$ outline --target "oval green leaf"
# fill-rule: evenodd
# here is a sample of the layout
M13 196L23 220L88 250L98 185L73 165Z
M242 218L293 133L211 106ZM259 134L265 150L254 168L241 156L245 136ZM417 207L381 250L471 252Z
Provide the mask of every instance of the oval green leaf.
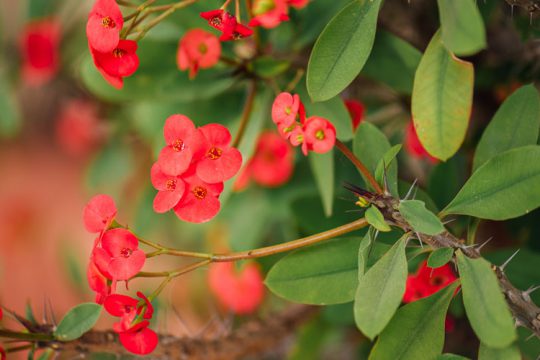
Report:
M330 151L324 154L321 154L310 152L308 157L309 163L313 173L316 184L320 194L325 214L328 218L332 215L333 207L334 185L334 160L333 151Z
M340 238L293 252L280 260L273 266L266 278L265 283L272 292L290 301L307 304L322 305L345 303L353 300L357 282L358 272L357 266L358 262L358 256L359 238Z
M392 147L385 153L383 157L379 162L377 166L374 174L375 178L378 183L388 187L388 191L394 196L398 196L398 172L397 161L394 160L403 146L399 144Z
M374 174L381 159L391 151L391 146L388 140L382 131L381 131L374 125L368 122L362 122L355 133L353 144L353 152L358 159L360 159L372 174ZM388 170L388 175L390 178L397 177L397 164L392 164ZM371 186L365 177L364 178L369 187Z
M436 32L424 54L415 75L412 99L412 112L415 129L422 144L431 155L441 160L445 161L457 152L465 137L472 106L474 71L472 64L456 58L445 48L441 40L440 32Z
M405 290L405 284L407 276L407 261L405 252L406 238L403 237L394 244L391 249L362 276L359 279L355 297L354 310L355 321L357 326L368 338L372 339L380 333L388 323L396 311L400 304Z
M457 281L452 284L430 296L408 304L399 309L394 317L383 332L374 347L370 355L369 360L398 360L421 359L434 359L442 353L444 342L444 324L447 310L458 283Z
M401 214L409 224L415 231L429 235L435 235L439 234L445 230L443 225L437 216L430 211L426 209L424 202L417 200L401 200L399 206L399 210Z
M365 218L368 223L376 229L383 232L388 232L392 230L385 220L384 217L377 207L376 207L372 205L365 212Z
M69 310L69 312L63 317L55 331L54 334L57 339L61 341L69 341L77 339L92 328L98 320L101 313L102 307L95 303L84 303L76 306Z
M432 268L438 268L445 265L446 264L451 260L454 253L454 249L444 247L446 248L440 248L433 251L428 258L427 263L428 266Z
M509 346L517 337L513 320L495 274L492 270L489 262L481 258L477 259L472 259L465 256L459 249L456 254L459 273L462 285L463 299L465 310L474 331L482 343L486 344L487 346L499 349Z
M478 360L521 360L522 358L519 350L516 345L511 345L507 347L503 348L493 348L481 343L479 349Z
M374 41L378 14L381 0L355 0L345 7L329 22L315 43L309 61L307 71L307 87L309 94L313 101L322 101L330 99L338 94L353 81L360 72L370 54Z
M460 214L469 215L483 219L502 220L518 217L531 211L540 206L540 189L539 185L540 179L540 146L526 146L507 151L492 158L483 165L472 175L449 205L441 212L445 215L450 214Z
M476 170L487 161L498 154L511 149L523 146L537 144L540 126L540 97L536 88L532 85L527 85L522 87L514 92L500 107L482 135L477 147L474 158L473 169Z

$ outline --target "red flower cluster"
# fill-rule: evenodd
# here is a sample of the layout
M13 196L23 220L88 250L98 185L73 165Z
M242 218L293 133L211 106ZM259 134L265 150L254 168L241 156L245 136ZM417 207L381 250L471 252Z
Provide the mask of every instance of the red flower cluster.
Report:
M236 314L248 314L254 312L262 302L264 297L264 287L262 275L257 264L253 263L246 264L242 269L238 271L234 268L236 266L231 262L225 262L221 263L216 263L210 266L208 274L209 287L216 297L222 306Z
M138 300L125 295L116 294L110 295L106 298L103 305L106 311L113 316L121 318L119 322L113 324L113 329L119 335L119 339L123 346L129 351L138 355L145 355L150 353L154 350L158 343L158 336L154 331L148 328L149 324L148 320L152 318L154 310L152 305L146 296L140 292L137 292L137 296L142 300Z
M407 303L412 302L431 295L454 282L457 278L451 268L448 264L438 268L431 268L427 266L427 262L425 260L420 266L416 274L409 275L407 279L406 288L403 299L403 302Z
M297 146L301 145L303 153L307 156L309 150L318 153L325 153L331 150L335 144L336 136L336 131L332 123L324 118L316 116L312 116L306 119L305 108L297 94L293 95L286 92L282 92L275 98L272 108L272 117L273 121L278 127L279 132L284 138L289 140L293 146ZM296 121L299 117L299 122Z
M236 17L230 13L222 9L218 9L200 13L200 16L207 21L210 26L218 30L222 33L219 40L224 41L236 40L248 37L253 34L253 30L237 21Z
M83 218L86 229L92 233L100 233L95 242L87 272L87 277L90 288L96 292L96 303L102 303L109 294L114 291L117 281L127 281L137 274L143 268L146 258L145 253L138 248L138 239L128 230L121 228L109 229L116 215L117 211L114 201L108 195L98 195L91 199L84 209Z
M288 11L289 13L289 5L299 9L304 7L308 4L309 0L254 0L252 8L252 12L254 16L251 20L248 25L253 27L257 26L261 26L265 28L273 28L279 25L281 22L289 20Z
M20 40L20 46L22 58L22 76L24 81L28 84L35 86L39 86L51 80L56 74L58 70L60 61L59 46L61 34L60 27L58 20L51 18L31 22L25 25Z
M199 69L205 69L214 66L219 60L221 53L221 44L217 36L201 29L194 29L188 31L180 41L177 53L177 63L179 70L189 70L189 77L194 78Z
M353 130L356 130L364 118L365 111L365 107L364 104L357 100L353 99L349 99L344 101L347 108L351 117L352 122L353 126Z
M86 30L90 51L96 67L107 81L114 87L119 89L123 87L123 78L132 75L137 69L139 65L139 60L136 54L137 46L137 42L130 40L120 40L120 33L124 23L122 14L118 5L115 0L97 0L89 14Z
M248 186L251 179L260 185L270 187L276 187L282 185L288 181L293 173L294 165L294 154L293 150L287 141L274 132L270 131L263 131L259 136L254 154L242 171L234 185L235 191L240 191L244 189Z
M242 157L238 150L230 146L231 136L227 128L219 124L210 124L197 128L189 118L183 115L172 115L166 121L164 128L164 136L166 143L151 171L152 184L158 191L154 201L154 210L159 213L163 213L173 209L177 216L184 221L199 223L209 221L219 212L220 207L219 196L223 190L223 182L233 177L241 167Z
M431 163L436 163L439 161L433 157L426 151L424 147L421 143L415 129L412 121L407 124L404 142L405 150L413 157L420 159L428 159Z

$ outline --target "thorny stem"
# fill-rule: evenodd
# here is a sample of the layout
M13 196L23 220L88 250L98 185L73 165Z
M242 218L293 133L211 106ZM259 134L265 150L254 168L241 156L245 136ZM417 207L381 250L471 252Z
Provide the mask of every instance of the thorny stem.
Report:
M256 94L257 90L257 85L256 80L252 80L249 87L247 99L243 110L238 131L231 147L238 147L239 144L244 134L251 115Z
M383 190L374 178L373 176L363 163L353 154L347 146L337 139L336 140L336 147L351 161L368 181L378 194L382 194Z
M50 341L54 340L53 335L44 333L25 333L13 331L5 329L0 329L0 337L13 339L17 339L25 341Z

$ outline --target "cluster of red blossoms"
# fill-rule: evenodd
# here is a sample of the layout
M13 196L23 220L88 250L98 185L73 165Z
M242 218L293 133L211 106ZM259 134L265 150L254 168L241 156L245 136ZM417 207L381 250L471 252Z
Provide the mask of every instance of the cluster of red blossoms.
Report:
M253 30L239 22L235 16L223 9L217 9L205 12L201 12L200 16L207 21L210 26L221 32L219 40L224 41L236 40L248 37L253 34Z
M304 7L308 4L309 0L254 0L252 8L252 12L254 16L250 21L248 25L253 27L260 26L267 28L273 28L279 25L281 22L289 20L288 11L289 13L289 5L299 9Z
M132 40L120 39L120 35L124 22L121 11L115 0L97 0L94 5L89 14L86 30L90 51L96 67L106 80L113 86L119 89L123 87L123 78L132 75L137 69L139 65L139 60L136 53L137 47L137 43Z
M154 210L159 213L163 213L173 209L177 216L184 221L199 223L208 221L214 217L220 210L219 196L223 190L223 182L233 177L241 167L242 159L241 153L237 149L230 146L231 136L227 128L219 124L210 124L197 128L189 118L183 115L172 115L166 121L164 128L164 136L166 145L161 151L157 161L151 169L151 180L153 185L158 191L153 204Z
M100 234L95 242L87 272L87 277L90 288L96 293L96 302L103 305L110 314L121 318L120 322L114 324L114 330L119 334L119 338L124 347L133 353L143 355L152 352L156 346L158 341L156 333L148 327L153 311L152 305L142 293L136 293L142 300L134 299L124 295L115 294L117 281L127 281L135 276L143 268L146 258L145 253L138 248L138 239L128 230L121 228L110 228L117 213L117 209L113 199L106 195L97 195L90 200L84 209L83 218L85 227L89 232Z
M326 119L318 116L312 116L306 119L306 115L304 106L297 94L293 95L286 92L282 92L276 98L272 106L272 116L273 122L277 125L279 133L286 139L288 139L293 146L297 146L301 145L303 154L307 156L309 150L318 153L325 153L329 151L334 147L336 138L336 130L332 123Z

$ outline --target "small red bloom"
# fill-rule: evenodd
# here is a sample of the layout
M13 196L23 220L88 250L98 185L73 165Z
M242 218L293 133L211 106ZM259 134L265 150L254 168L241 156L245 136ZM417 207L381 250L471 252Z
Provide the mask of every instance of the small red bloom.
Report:
M120 228L116 228L105 232L101 240L101 246L94 249L94 256L95 262L99 270L105 275L110 275L112 280L128 280L137 274L143 268L146 258L145 253L138 248L138 240L132 233L127 230Z
M87 278L89 286L92 290L96 293L95 302L102 305L104 301L111 292L111 288L108 284L107 279L99 270L95 264L93 259L91 259L88 266L87 271Z
M404 145L407 152L413 157L421 159L425 158L429 160L433 163L437 163L439 161L433 157L426 151L424 147L421 143L418 137L412 121L406 126L406 132L404 141Z
M88 202L83 211L83 219L85 227L90 233L99 233L107 229L113 220L117 213L117 209L113 199L107 195L96 195Z
M194 29L187 32L181 40L180 39L177 55L177 65L180 70L189 70L189 77L194 78L199 69L205 69L214 66L219 60L221 53L221 45L217 37L211 33L200 29Z
M166 121L164 128L164 136L167 146L163 148L159 155L158 160L161 170L166 174L175 176L180 175L186 171L190 165L193 158L197 159L203 155L206 145L206 140L190 119L183 115L172 115Z
M457 278L449 265L447 264L441 267L433 269L428 267L426 262L424 261L420 266L416 274L409 275L407 279L406 290L402 301L406 303L418 300L422 298L427 297L447 286L457 279Z
M254 180L260 185L272 187L279 186L287 182L290 178L293 172L294 164L294 153L291 147L287 142L274 132L267 131L262 133L259 137L254 157L250 160L251 173Z
M223 32L225 28L230 28L234 29L236 22L236 18L230 13L224 10L220 9L215 9L217 10L213 10L205 12L201 12L200 15L203 19L207 20L209 25L218 30Z
M289 133L289 139L292 145L296 147L297 146L301 146L302 151L305 156L307 156L309 148L308 147L308 143L306 142L304 130L301 126L297 125L293 127L293 128Z
M359 125L363 119L364 118L365 108L364 104L358 101L359 100L349 99L350 100L345 100L345 104L350 114L353 125L353 130L356 130Z
M242 162L242 158L241 154L236 148L230 147L231 135L227 128L219 124L208 124L199 129L207 141L204 157L199 160L196 166L196 172L198 177L205 182L210 183L219 183L227 180L233 177L237 173L241 166Z
M220 205L219 196L223 190L223 183L210 184L205 182L198 177L193 168L185 175L184 180L186 184L186 190L184 196L178 205L174 209L177 216L182 220L195 223L200 223L209 221L220 211Z
M309 0L288 0L288 4L298 9L300 9L306 6L309 2Z
M157 334L153 330L148 328L149 322L147 321L142 321L128 330L123 332L119 333L119 339L124 348L133 353L139 355L147 355L154 351L159 341Z
M136 53L137 49L137 43L132 40L120 40L116 48L108 52L100 52L95 49L90 48L95 65L106 80L113 86L120 90L123 86L123 78L131 75L136 72L136 71L139 66L139 59Z
M261 26L265 28L273 28L279 25L281 22L289 20L288 11L288 5L287 0L255 0L252 9L254 16L251 20L248 25L253 27L257 26Z
M311 150L317 153L325 153L329 151L334 147L336 138L336 132L334 126L327 120L323 118L315 116L312 116L305 121L304 128L304 140L308 145L309 150Z
M20 46L22 58L22 77L26 83L35 86L39 86L47 82L55 76L58 71L60 60L59 46L61 34L60 25L57 19L50 18L31 22L25 25L20 40Z
M89 16L86 28L86 33L90 47L101 53L109 53L117 48L120 40L120 32L124 23L121 11L115 0L97 0L89 14Z
M273 103L272 108L272 118L274 123L281 125L285 128L289 128L296 122L296 118L299 112L300 107L301 103L299 96L296 94L292 95L292 94L285 92L281 92L276 98Z
M264 296L264 286L261 273L257 264L251 263L246 264L240 271L236 271L232 262L226 262L212 264L209 269L208 275L209 287L222 305L229 310L237 314L248 314L253 312L259 307L263 300Z
M151 173L151 180L153 185L158 191L154 200L153 205L154 210L158 213L163 213L168 211L175 207L181 199L184 194L185 188L185 184L181 177L168 175L162 172L158 163L156 163L152 166Z

